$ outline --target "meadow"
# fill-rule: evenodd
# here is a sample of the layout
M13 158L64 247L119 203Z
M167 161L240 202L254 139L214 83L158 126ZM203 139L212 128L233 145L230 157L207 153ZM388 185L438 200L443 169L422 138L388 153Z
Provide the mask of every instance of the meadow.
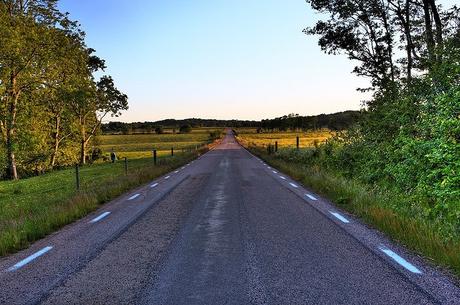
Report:
M268 144L274 145L277 141L279 149L292 147L296 147L296 137L299 136L299 147L301 148L312 147L325 141L334 135L334 132L327 129L314 130L294 132L292 131L266 132L257 133L257 128L241 128L236 130L240 139L244 141L249 145L262 147L266 147Z
M50 172L43 175L15 181L0 181L0 256L14 252L28 246L32 242L45 236L97 209L100 205L138 186L181 166L208 150L208 144L213 141L208 130L198 130L190 134L140 135L118 135L102 136L102 141L113 144L118 143L120 150L119 157L128 156L128 172L125 174L125 165L123 160L113 163L100 160L92 164L84 166L79 168L81 185L80 190L76 189L75 167ZM151 148L146 145L147 141L154 143L156 148L162 147L169 148L158 155L158 163L154 165L151 151L147 150L143 151L142 147ZM170 147L174 147L176 151L174 156L170 156ZM129 153L140 153L135 157L130 157Z
M126 157L129 159L145 158L152 157L152 150L157 150L158 156L169 155L172 147L177 152L195 150L211 142L210 133L219 129L213 128L197 128L188 133L173 133L173 129L166 129L163 134L147 133L135 133L127 135L121 134L109 134L98 136L98 146L102 151L104 159L108 160L113 149L119 159Z

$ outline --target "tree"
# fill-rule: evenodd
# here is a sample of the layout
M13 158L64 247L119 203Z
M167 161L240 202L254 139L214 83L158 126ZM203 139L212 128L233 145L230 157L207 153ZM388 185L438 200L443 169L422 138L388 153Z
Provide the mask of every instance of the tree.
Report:
M71 99L73 111L77 118L77 122L80 140L80 164L86 164L87 146L89 142L95 135L99 129L104 118L109 114L113 117L119 116L121 111L128 109L128 99L126 95L121 92L115 87L113 79L109 76L104 76L96 83L93 82L93 77L89 77L75 90ZM89 59L90 66L97 67L101 66L102 61L94 57Z
M163 134L164 132L163 128L162 126L159 126L155 127L155 133L159 134Z
M182 133L189 133L193 130L192 129L191 125L187 124L185 125L181 125L179 129L179 132Z
M0 95L2 104L0 110L0 128L3 142L6 146L7 176L13 179L18 179L17 164L16 160L18 132L18 118L26 103L30 103L34 95L41 87L47 64L52 60L51 55L56 47L52 28L56 26L67 33L72 33L75 29L75 24L68 19L66 15L60 13L56 7L56 0L1 0L0 5Z

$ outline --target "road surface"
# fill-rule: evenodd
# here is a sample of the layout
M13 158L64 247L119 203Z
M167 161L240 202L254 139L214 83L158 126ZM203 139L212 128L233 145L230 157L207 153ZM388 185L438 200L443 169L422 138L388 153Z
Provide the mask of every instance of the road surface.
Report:
M421 259L389 241L380 233L367 227L326 200L264 163L237 144L229 132L220 145L197 160L109 203L96 212L34 244L30 248L0 260L0 304L358 304L460 304L459 288L447 277Z

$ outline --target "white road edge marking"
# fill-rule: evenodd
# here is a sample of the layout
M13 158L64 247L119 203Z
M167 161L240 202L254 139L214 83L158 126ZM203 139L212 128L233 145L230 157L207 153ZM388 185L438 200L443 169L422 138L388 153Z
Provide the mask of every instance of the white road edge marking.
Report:
M400 265L406 269L413 273L420 274L422 274L422 272L416 267L397 254L391 250L383 246L379 247L379 249L395 261Z
M292 187L297 188L299 187L295 184L291 182L289 183Z
M95 223L99 221L109 215L112 212L108 212L109 211L102 213L102 214L95 218L90 221L90 223Z
M272 170L273 173L276 174L277 174L277 171Z
M31 255L17 263L13 266L8 269L9 272L15 271L22 267L26 265L35 259L41 256L52 249L54 247L50 246L48 246L44 248Z
M306 196L310 199L314 201L317 201L318 199L312 195L308 194L305 194L305 196Z
M349 223L349 220L348 220L340 214L336 212L329 211L331 214L344 223Z
M285 180L287 179L283 176L278 176L282 179Z
M170 178L170 176L167 176L163 179L167 179L166 180Z
M155 183L151 185L150 188L154 188L159 185L159 183Z
M140 196L139 192L138 194L136 194L132 196L129 198L127 199L129 200L133 200Z

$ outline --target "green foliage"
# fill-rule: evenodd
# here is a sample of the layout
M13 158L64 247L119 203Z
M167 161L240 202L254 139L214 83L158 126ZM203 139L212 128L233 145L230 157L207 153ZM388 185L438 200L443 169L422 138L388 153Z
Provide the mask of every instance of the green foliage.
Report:
M98 132L103 118L107 115L118 116L122 110L127 110L127 96L118 90L110 76L103 76L99 79L94 78L93 73L106 67L103 60L94 55L94 51L85 45L83 33L76 22L68 19L68 15L58 11L56 0L41 0L19 1L9 0L0 2L0 151L3 155L0 159L0 177L15 179L22 177L39 174L57 167L67 166L76 162L85 163L94 137Z
M276 154L268 155L265 149L255 146L247 146L251 151L264 159L270 164L319 193L327 197L342 208L354 214L367 223L377 228L395 240L400 242L409 248L428 257L436 263L448 267L460 277L460 233L451 222L440 219L427 218L420 207L418 198L404 193L364 183L360 180L344 177L342 168L334 168L333 163L326 150L331 149L331 157L337 157L336 161L343 161L339 151L349 146L333 141L333 145L329 142L317 148L291 149L282 149Z
M181 133L190 133L192 130L192 126L188 124L180 126L179 131Z
M159 134L163 134L164 132L164 130L162 126L157 126L155 129L155 133Z

